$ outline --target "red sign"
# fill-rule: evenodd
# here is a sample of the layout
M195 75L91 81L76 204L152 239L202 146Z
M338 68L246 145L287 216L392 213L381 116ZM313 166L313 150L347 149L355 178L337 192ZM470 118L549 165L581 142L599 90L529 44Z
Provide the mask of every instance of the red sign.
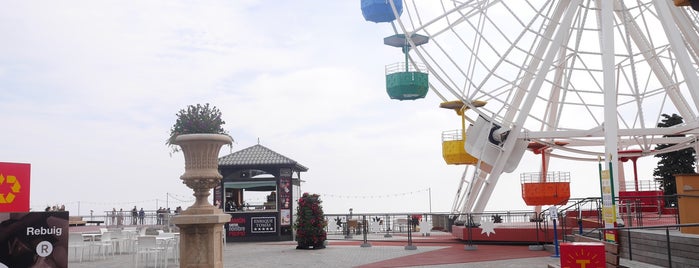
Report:
M242 237L246 236L246 218L242 217L231 217L230 221L228 223L226 228L227 230L227 236L236 237Z
M28 212L30 208L30 164L14 163L0 162L0 212Z
M575 242L571 243L560 243L560 263L562 268L606 268L606 255L605 248L603 243L587 242Z

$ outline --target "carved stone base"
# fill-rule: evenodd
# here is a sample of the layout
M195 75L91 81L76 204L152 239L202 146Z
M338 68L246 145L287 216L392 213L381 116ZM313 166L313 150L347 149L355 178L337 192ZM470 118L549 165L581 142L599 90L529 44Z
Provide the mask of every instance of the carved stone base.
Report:
M209 204L205 204L207 205L199 206L191 206L189 207L180 214L182 215L209 215L224 214L222 210L223 209L221 209Z
M180 267L193 268L223 268L223 224L229 221L231 216L227 214L221 213L220 214L200 215L181 215L173 217L173 223L180 228Z

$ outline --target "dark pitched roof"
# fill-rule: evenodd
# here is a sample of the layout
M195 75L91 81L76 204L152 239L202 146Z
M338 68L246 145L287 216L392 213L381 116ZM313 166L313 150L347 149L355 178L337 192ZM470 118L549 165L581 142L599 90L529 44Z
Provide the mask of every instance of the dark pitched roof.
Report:
M219 166L238 166L261 165L290 165L301 171L306 171L309 169L296 161L269 149L261 145L257 144L257 145L252 146L230 154L219 158Z

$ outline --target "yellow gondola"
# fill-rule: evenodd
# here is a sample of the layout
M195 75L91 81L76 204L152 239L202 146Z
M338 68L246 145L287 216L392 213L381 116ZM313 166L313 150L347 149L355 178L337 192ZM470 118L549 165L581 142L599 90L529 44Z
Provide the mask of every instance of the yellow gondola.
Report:
M443 131L442 136L442 149L443 157L446 163L456 165L461 164L474 165L478 163L478 159L465 151L465 139L466 135L465 128L465 112L469 107L465 105L462 101L458 100L456 101L448 101L440 104L440 108L451 109L455 111L462 119L462 128L458 130ZM487 103L483 101L475 101L471 104L476 107L481 107Z

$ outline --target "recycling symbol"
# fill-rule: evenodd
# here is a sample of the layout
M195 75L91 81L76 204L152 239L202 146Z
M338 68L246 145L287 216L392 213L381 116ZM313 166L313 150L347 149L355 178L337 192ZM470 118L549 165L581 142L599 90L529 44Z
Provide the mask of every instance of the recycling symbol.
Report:
M10 192L6 193L0 193L0 204L8 204L13 202L15 198L15 193L19 193L21 186L19 182L16 178L15 176L9 175L5 178L1 173L0 176L0 186L1 186L6 183L10 185Z

